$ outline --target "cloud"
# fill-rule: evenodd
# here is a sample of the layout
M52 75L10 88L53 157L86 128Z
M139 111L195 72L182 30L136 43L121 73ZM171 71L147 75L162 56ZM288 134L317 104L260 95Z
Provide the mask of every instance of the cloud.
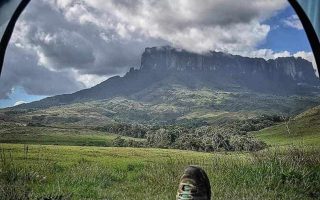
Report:
M309 61L312 62L316 75L319 77L319 74L317 66L314 55L312 52L298 51L300 52L296 52L296 53L292 55L295 57L300 57Z
M44 95L52 95L71 92L94 85L113 75L123 74L131 67L138 67L140 63L140 57L145 47L164 45L170 45L196 52L205 52L211 50L225 51L230 53L253 54L257 51L256 47L265 40L271 27L263 22L288 5L287 1L283 0L274 1L270 0L256 0L250 3L246 0L219 0L204 0L200 2L195 0L177 0L173 1L143 0L132 1L122 0L40 0L31 1L27 9L23 14L18 22L8 50L3 72L0 82L0 98L7 98L14 86L22 86L29 94ZM263 54L262 51L255 54Z
M28 102L22 101L18 101L14 103L14 107L15 106L27 103Z
M288 17L281 22L287 27L294 28L294 29L303 30L303 27L301 22L298 16L297 15L293 15L289 17Z
M124 73L128 68L139 65L139 57L143 50L148 45L159 45L167 43L156 39L132 36L132 38L137 38L139 39L123 38L126 32L117 26L111 25L101 26L107 19L101 16L99 12L80 3L68 8L64 10L60 9L59 5L65 5L65 2L59 4L54 1L41 1L35 3L31 2L31 7L17 26L14 41L24 47L36 52L39 64L53 71L58 71L67 69L76 70L81 74L104 75L111 75ZM34 15L40 11L44 13L40 15Z
M238 55L245 56L253 58L263 58L267 60L271 59L275 59L281 57L294 57L298 58L299 57L304 59L312 63L313 67L315 71L315 73L319 78L319 73L317 67L315 59L313 52L309 52L301 51L295 53L291 53L287 51L274 52L273 50L269 49L258 49L258 50L234 52L234 54Z
M132 35L143 35L149 38L159 38L169 42L173 45L191 51L202 52L210 50L224 50L249 49L254 47L264 40L270 29L269 25L263 24L261 22L272 15L278 10L282 9L287 5L286 1L269 1L257 0L249 4L244 0L233 1L219 0L205 0L200 3L196 1L192 0L162 1L148 0L142 0L133 2L113 0L107 2L100 0L85 0L81 7L69 0L69 4L64 3L63 5L58 1L57 5L64 11L69 20L78 20L79 24L88 22L96 24L106 29L114 28L117 34L124 38L133 38ZM88 16L87 9L83 9L83 7L94 8L102 13L104 13L102 17L97 18L92 15Z
M238 55L251 57L254 58L263 58L268 60L269 59L275 59L279 57L288 57L292 56L290 52L286 51L274 52L273 50L269 49L258 49L258 50L234 52L234 54Z
M11 46L11 51L7 52L4 65L5 66L2 72L0 80L0 99L4 99L9 97L12 92L14 87L19 86L23 87L25 91L29 94L40 95L47 95L69 93L86 87L83 83L75 81L74 74L68 71L62 71L60 72L52 71L42 66L38 65L37 60L34 59L36 53L27 51L21 47Z

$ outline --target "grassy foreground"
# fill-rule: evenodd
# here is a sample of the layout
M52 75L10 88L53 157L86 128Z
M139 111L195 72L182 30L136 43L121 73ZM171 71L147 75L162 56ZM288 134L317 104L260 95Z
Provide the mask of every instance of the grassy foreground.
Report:
M212 154L177 150L100 147L86 147L64 146L8 144L1 144L0 175L0 199L108 199L116 200L131 199L170 200L175 199L175 194L180 176L186 166L192 164L200 165L206 170L210 178L214 199L320 199L320 166L319 149L290 148L286 150L270 150L257 153L218 153Z
M78 146L97 146L108 147L113 146L113 140L120 135L103 132L82 128L55 127L41 127L19 126L11 124L0 124L0 143L7 143L30 144L57 145ZM122 136L123 139L128 140L142 141L143 139Z

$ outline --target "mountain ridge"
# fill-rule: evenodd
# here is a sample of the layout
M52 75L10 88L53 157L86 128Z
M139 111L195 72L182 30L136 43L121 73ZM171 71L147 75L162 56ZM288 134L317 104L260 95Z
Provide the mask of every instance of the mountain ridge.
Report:
M42 100L17 106L14 108L45 108L73 103L112 98L118 96L129 96L144 90L149 87L162 87L158 84L178 84L193 88L209 87L210 88L222 88L228 90L236 88L280 95L297 94L303 93L308 94L319 90L320 86L319 81L310 62L301 58L288 57L266 60L262 58L252 58L218 52L210 52L206 54L197 54L167 46L162 47L154 47L146 48L141 58L141 65L139 69L131 68L123 77L117 76L112 77L93 87L70 94L64 94L46 98Z

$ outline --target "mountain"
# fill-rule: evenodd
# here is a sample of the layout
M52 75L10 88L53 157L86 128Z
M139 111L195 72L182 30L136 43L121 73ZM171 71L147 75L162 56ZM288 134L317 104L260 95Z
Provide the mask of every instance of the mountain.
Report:
M0 111L0 120L6 121L11 120L26 123L32 122L49 125L56 124L83 125L98 126L108 123L118 122L155 124L162 123L186 123L197 121L209 123L219 123L225 121L253 118L265 114L272 115L291 116L302 112L309 108L320 105L320 82L316 76L311 63L301 58L290 57L267 60L260 58L250 58L218 52L209 52L205 54L198 54L166 46L146 48L141 58L141 65L139 69L132 68L123 77L115 76L91 88L68 94L50 97L39 101L17 106Z
M319 92L320 85L311 63L301 58L288 57L271 60L267 60L260 58L251 58L238 56L219 52L211 52L204 54L198 54L189 52L182 50L166 46L164 47L158 47L146 48L142 56L140 69L131 68L129 72L123 77L115 76L91 88L74 93L50 97L40 101L19 106L17 108L45 108L53 106L70 104L71 103L82 102L112 98L118 96L130 96L139 93L149 88L154 88L176 84L185 86L193 89L206 87L231 91L241 88L247 90L263 93L280 95L309 94L313 92Z

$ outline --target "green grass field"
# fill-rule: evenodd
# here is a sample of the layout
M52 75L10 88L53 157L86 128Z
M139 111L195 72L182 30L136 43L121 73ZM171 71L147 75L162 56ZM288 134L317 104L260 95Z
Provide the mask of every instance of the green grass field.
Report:
M191 164L200 165L206 170L210 178L214 199L311 199L320 198L320 166L319 149L302 149L270 150L257 153L217 153L213 154L187 151L158 149L119 148L111 147L88 147L66 146L36 145L8 144L1 144L0 185L0 199L138 199L174 199L180 175L185 167Z
M0 125L0 143L8 143L31 144L50 144L57 145L90 146L102 146L104 147L113 146L112 142L119 135L82 128L70 128L48 127L39 127L19 126L9 124L5 125ZM131 140L142 141L143 139L122 136L123 139L127 140Z

